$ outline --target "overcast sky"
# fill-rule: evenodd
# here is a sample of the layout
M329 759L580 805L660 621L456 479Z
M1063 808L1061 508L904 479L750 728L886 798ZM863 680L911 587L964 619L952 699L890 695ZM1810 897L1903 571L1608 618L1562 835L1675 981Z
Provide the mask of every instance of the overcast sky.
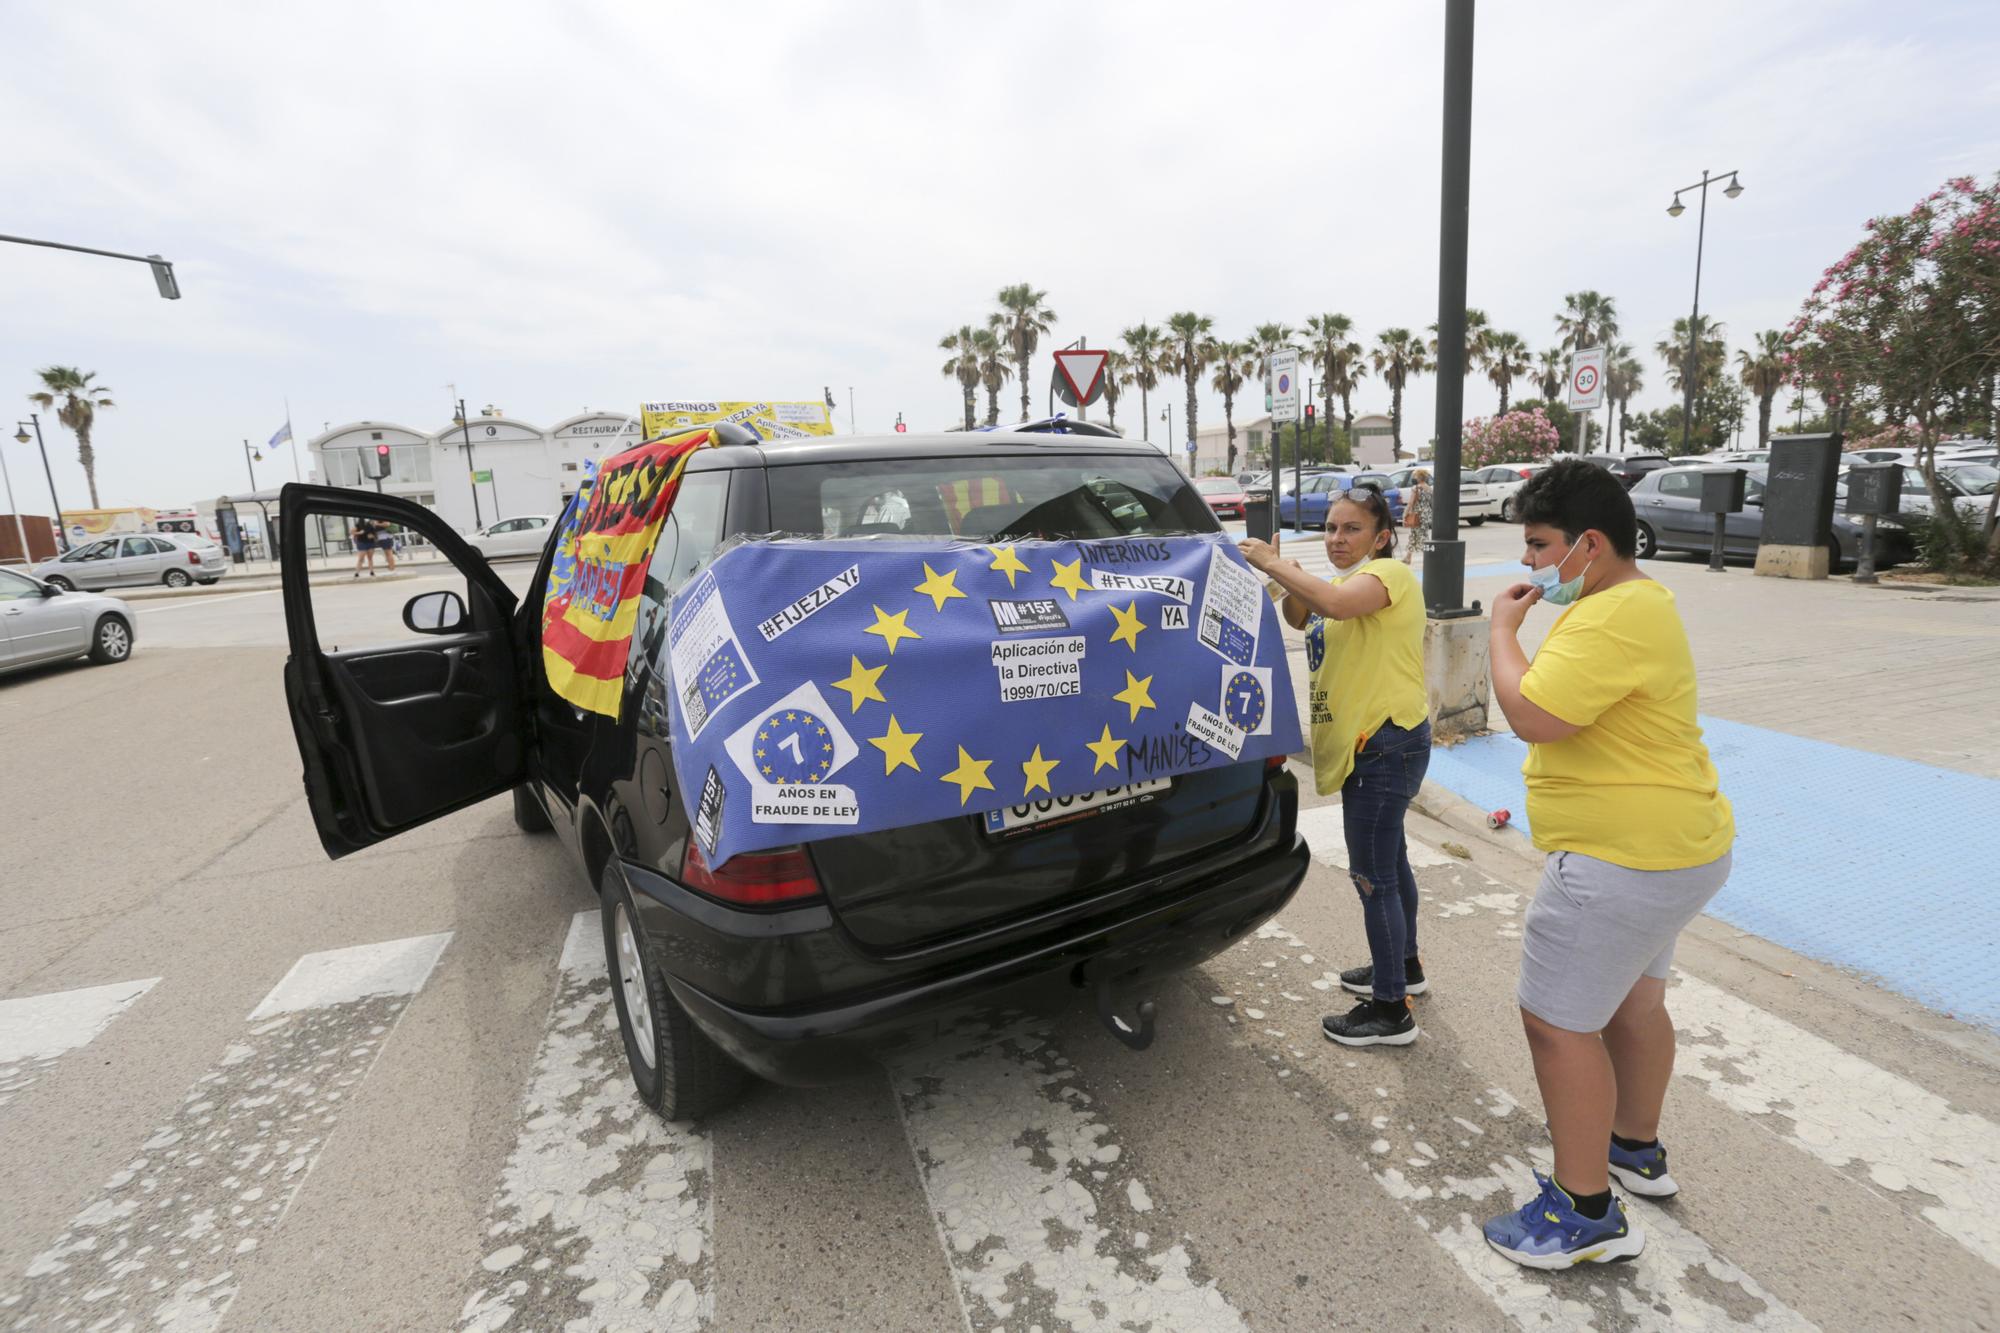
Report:
M937 340L1022 279L1048 290L1058 344L1193 308L1235 337L1259 322L1341 310L1366 334L1435 320L1443 6L1439 3L1254 5L520 4L163 5L28 3L0 10L9 133L0 137L1 231L173 258L186 299L163 302L140 266L0 244L0 377L25 396L42 364L80 364L118 391L95 434L103 503L170 506L245 485L240 440L265 441L290 411L301 443L325 424L368 418L436 430L451 414L447 386L533 422L655 398L812 398L833 385L844 429L851 384L862 430L949 425L959 409ZM1671 191L1711 170L1741 169L1741 198L1712 193L1702 303L1739 340L1784 322L1870 214L1905 208L1950 175L2000 169L2000 11L1990 4L1488 2L1480 8L1476 60L1469 302L1540 349L1565 292L1592 287L1616 297L1626 338L1646 351L1645 408L1671 399L1652 345L1689 307L1696 215L1666 216ZM86 496L71 438L45 418L58 487L73 508ZM1436 383L1424 377L1408 393L1406 439L1430 435ZM23 509L45 493L31 454L4 441ZM1495 390L1469 384L1467 416L1491 412ZM287 454L258 468L261 484L292 479ZM1386 411L1387 395L1370 380L1355 408ZM1040 403L1050 369L1046 344L1029 376ZM1220 420L1220 397L1203 392L1201 420Z

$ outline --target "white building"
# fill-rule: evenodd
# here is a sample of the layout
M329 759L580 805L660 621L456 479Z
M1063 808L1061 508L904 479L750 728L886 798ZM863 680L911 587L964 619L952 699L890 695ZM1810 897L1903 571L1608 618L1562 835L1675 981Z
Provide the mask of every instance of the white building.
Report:
M409 499L433 509L455 529L465 533L507 517L558 513L583 480L583 463L639 444L642 437L636 414L587 410L545 429L489 407L465 422L452 422L428 433L388 422L360 421L333 428L307 442L312 479L320 484L375 490ZM390 475L379 483L365 475L368 456L385 443L391 447Z

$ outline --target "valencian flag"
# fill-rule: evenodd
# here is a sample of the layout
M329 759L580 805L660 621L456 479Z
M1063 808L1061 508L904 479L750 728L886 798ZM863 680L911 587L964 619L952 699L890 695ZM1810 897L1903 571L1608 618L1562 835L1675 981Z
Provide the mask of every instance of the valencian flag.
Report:
M705 430L648 442L606 459L574 498L562 521L543 613L541 637L545 675L553 691L577 707L617 718L624 686L624 675L650 557L673 502L687 458L711 442L711 432Z
M733 546L674 596L666 627L672 754L698 840L713 864L748 851L960 816L978 816L997 831L1006 811L1097 793L1154 790L1173 775L1291 753L1302 743L1283 640L1264 582L1219 535L978 545L940 540L753 540Z

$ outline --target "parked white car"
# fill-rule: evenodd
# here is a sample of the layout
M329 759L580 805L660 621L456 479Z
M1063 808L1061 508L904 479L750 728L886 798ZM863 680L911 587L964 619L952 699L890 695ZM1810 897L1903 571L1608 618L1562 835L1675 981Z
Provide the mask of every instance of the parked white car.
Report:
M2000 470L1990 464L1961 462L1940 457L1936 467L1940 483L1960 512L1975 518L1983 518L2000 476ZM1930 514L1934 507L1920 467L1904 462L1899 509L1904 514ZM1846 483L1849 469L1843 468L1838 475L1841 482Z
M1470 526L1481 526L1488 518L1497 517L1500 510L1500 500L1489 483L1483 479L1488 468L1460 473L1459 518ZM1406 496L1415 472L1421 470L1429 474L1435 483L1436 471L1433 463L1426 462L1405 467L1390 474L1390 482Z
M1497 517L1503 522L1516 521L1512 499L1533 475L1549 466L1547 461L1496 464L1480 470L1478 475L1487 492L1495 500Z
M509 517L495 522L468 536L467 542L489 559L538 558L547 544L552 528L559 516L545 514Z
M228 555L222 548L201 534L157 533L110 536L79 543L68 552L37 564L30 572L34 577L66 590L154 584L183 588L195 583L212 584L226 575L231 567Z
M46 584L11 570L0 570L0 672L87 654L95 664L119 663L129 658L134 642L135 619L126 602L106 596L65 590L51 582Z

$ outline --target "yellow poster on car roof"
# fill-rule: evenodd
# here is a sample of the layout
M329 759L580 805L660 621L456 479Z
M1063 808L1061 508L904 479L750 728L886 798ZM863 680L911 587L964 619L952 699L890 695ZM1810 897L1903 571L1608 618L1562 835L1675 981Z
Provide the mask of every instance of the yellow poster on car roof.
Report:
M748 401L669 401L642 403L642 428L648 440L673 432L725 423L747 425L768 441L833 435L834 431L827 406L823 401L792 401L752 400Z

